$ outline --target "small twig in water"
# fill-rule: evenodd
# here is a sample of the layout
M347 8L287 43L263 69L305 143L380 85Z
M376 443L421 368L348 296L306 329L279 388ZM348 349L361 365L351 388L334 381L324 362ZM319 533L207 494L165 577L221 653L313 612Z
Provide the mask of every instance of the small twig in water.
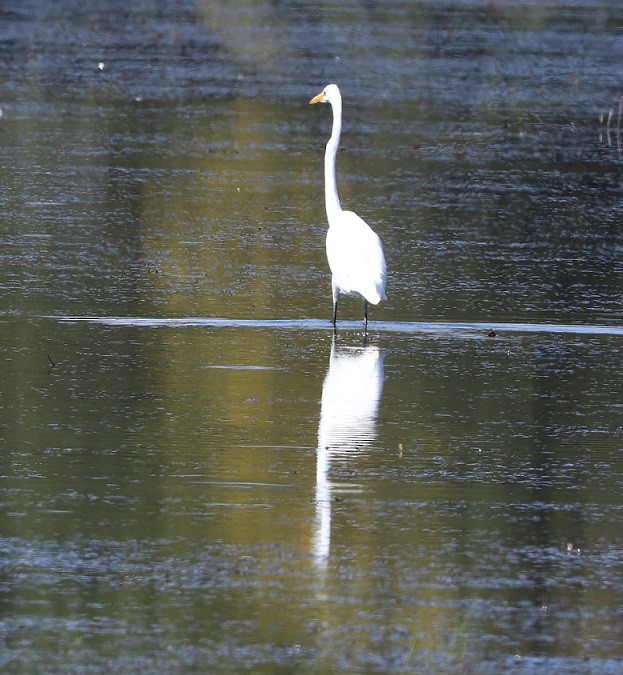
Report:
M47 357L51 365L51 367L56 367L57 364L53 361L49 354L48 353Z

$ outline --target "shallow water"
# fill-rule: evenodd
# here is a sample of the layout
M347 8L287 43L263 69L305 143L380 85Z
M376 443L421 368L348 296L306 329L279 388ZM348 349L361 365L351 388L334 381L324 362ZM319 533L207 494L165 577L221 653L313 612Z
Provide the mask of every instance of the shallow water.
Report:
M621 566L623 267L621 151L618 119L623 22L622 3L349 2L339 3L134 3L4 3L0 13L0 180L0 350L4 364L0 395L0 668L15 671L411 672L619 672L623 666ZM370 336L363 341L359 302L343 300L337 339L330 329L331 300L324 248L322 152L330 127L330 109L306 104L330 80L342 85L346 121L337 170L342 202L365 218L383 238L389 267L387 302L371 309Z

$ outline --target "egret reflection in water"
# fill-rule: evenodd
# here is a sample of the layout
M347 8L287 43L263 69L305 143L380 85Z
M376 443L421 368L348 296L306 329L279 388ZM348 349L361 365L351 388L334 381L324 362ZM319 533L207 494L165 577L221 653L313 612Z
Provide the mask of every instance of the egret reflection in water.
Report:
M375 346L353 347L342 346L338 347L334 341L332 345L329 366L323 385L318 436L316 487L316 514L313 551L316 562L325 566L329 556L331 532L331 505L332 493L336 491L356 490L358 486L334 483L328 478L333 460L346 461L365 451L376 438L376 422L384 375L383 363L384 352Z

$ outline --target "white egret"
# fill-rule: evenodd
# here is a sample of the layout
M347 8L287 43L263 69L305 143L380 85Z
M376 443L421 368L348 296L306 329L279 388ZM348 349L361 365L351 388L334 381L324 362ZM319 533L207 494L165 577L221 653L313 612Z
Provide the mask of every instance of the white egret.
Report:
M332 134L326 146L324 162L326 212L329 226L326 239L326 252L332 276L333 316L332 324L336 327L338 298L340 294L364 298L364 328L367 333L368 313L368 303L376 305L385 298L386 264L382 244L377 234L358 216L354 212L342 210L338 195L335 170L336 158L341 133L342 115L342 100L339 88L336 84L329 84L324 90L310 100L309 104L330 103L333 111Z

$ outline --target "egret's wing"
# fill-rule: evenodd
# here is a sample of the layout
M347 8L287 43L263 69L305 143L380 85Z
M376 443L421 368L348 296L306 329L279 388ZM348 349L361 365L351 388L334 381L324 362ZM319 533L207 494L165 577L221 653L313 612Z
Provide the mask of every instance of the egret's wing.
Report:
M334 280L340 291L347 294L358 293L374 304L385 298L386 264L381 241L374 231L358 216L354 212L343 211L335 221L331 223L327 235L327 256Z

